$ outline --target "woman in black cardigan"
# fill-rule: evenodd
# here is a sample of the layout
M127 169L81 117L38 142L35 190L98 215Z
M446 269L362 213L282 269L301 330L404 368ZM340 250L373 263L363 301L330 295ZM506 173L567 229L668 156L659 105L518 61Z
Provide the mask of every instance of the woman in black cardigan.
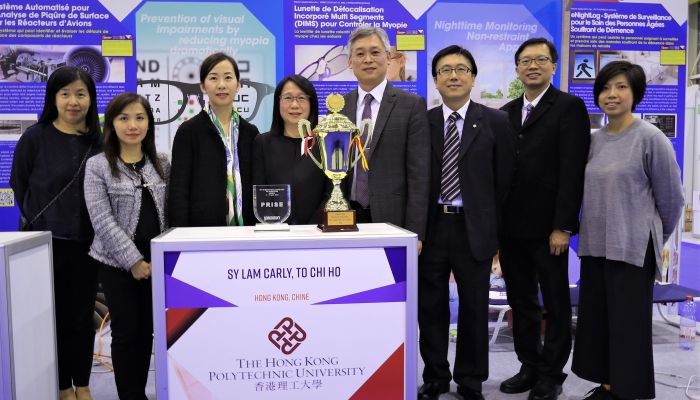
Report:
M170 226L176 227L205 226L253 225L255 221L252 205L252 159L254 138L259 134L257 127L249 123L239 116L232 103L240 87L240 73L235 60L226 54L220 52L207 56L200 68L200 86L209 99L207 106L195 117L185 122L178 128L173 145L168 204Z
M85 161L100 151L101 137L95 84L91 76L80 68L65 66L55 70L50 76L46 85L44 108L37 123L26 130L18 141L14 154L10 183L22 215L32 224L24 229L52 232L53 291L55 312L59 400L81 400L92 399L89 388L95 333L93 324L94 306L98 283L97 264L87 255L94 234L84 199Z

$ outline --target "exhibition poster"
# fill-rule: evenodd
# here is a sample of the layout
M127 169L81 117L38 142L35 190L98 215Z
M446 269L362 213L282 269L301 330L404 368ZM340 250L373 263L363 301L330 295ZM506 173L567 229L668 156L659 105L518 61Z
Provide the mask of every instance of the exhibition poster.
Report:
M568 92L582 98L588 110L592 131L599 129L608 124L605 115L593 102L593 84L598 72L610 61L624 60L640 65L645 72L647 86L645 95L634 111L635 116L657 126L669 139L674 148L678 165L683 168L684 144L687 41L686 37L688 9L684 2L672 0L640 2L625 1L613 2L575 1L570 10L569 41L569 59L561 62L568 67ZM680 253L680 225L664 247L661 267L662 279L671 283L679 283ZM570 271L578 277L579 261L573 251L570 260ZM577 241L571 242L575 250Z
M98 112L102 113L111 98L129 89L136 76L133 32L125 28L106 2L91 0L64 2L45 0L3 3L0 7L0 231L14 231L18 228L19 212L14 202L14 194L9 186L9 181L15 144L24 130L36 122L43 108L45 88L48 77L54 70L66 65L79 67L86 71L96 83Z
M442 48L452 44L462 45L473 53L478 66L482 65L482 72L478 75L472 97L476 100L493 107L505 104L509 99L522 93L522 88L517 86L513 54L521 42L533 37L546 37L559 46L561 34L561 2L554 0L513 1L497 2L476 0L464 3L436 1L374 0L346 3L328 0L322 1L294 0L285 3L285 49L284 68L285 74L299 73L313 82L321 99L331 93L345 93L355 89L357 84L349 62L348 38L353 29L366 23L385 29L389 35L390 51L387 78L394 86L425 96L429 109L440 104L440 97L434 86L431 70L431 57Z
M598 72L610 61L624 60L640 65L644 70L647 80L647 88L644 98L635 110L635 115L657 126L672 141L679 165L683 166L683 141L685 94L687 6L678 1L668 0L651 3L615 2L596 2L578 1L573 3L570 13L570 47L568 63L569 69L569 92L582 98L588 107L592 130L602 128L606 123L604 114L594 105L593 84Z

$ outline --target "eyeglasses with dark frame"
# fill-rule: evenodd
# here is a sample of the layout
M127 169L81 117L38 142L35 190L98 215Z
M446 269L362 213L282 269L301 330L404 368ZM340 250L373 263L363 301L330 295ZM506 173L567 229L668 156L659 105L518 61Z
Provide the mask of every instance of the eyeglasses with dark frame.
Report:
M531 65L533 61L539 66L543 66L547 64L547 63L551 61L551 58L544 56L538 56L540 57L533 58L525 57L527 58L522 58L518 60L518 66L525 67L529 66Z
M192 96L196 96L198 102L201 108L204 108L205 100L199 83L189 83L158 79L137 80L137 91L141 94L145 95L149 101L153 102L160 101L163 89L167 95L168 109L165 111L169 117L165 119L160 118L156 118L155 125L164 125L169 124L177 120L183 115L188 104L188 100ZM264 98L268 95L274 93L274 87L265 83L255 82L248 79L240 79L241 88L236 97L235 102L238 110L242 117L248 120L254 119ZM251 102L250 97L254 95L255 104L251 113L249 108L243 104ZM171 100L179 106L174 114L170 109ZM158 90L160 93L148 93L153 90Z
M454 72L459 76L467 76L472 73L472 70L468 67L464 65L459 65L456 67L444 66L437 70L437 74L443 77L447 77L451 76L452 72Z

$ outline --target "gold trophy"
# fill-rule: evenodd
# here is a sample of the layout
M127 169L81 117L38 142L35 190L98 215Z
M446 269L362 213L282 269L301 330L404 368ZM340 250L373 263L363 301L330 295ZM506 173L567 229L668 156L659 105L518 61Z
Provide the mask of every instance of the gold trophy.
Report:
M361 166L368 171L368 165L364 153L365 148L361 138L362 132L368 130L366 142L371 143L372 133L370 119L362 120L359 129L345 116L339 113L343 108L345 104L344 98L339 94L329 94L326 99L326 109L330 112L316 128L312 130L309 120L299 120L298 125L298 130L305 144L306 153L333 183L333 188L329 199L325 204L322 215L322 220L318 227L324 232L357 231L355 210L350 209L349 203L343 196L340 186L341 181L347 176L347 171L361 161ZM319 161L310 150L318 142L321 161Z

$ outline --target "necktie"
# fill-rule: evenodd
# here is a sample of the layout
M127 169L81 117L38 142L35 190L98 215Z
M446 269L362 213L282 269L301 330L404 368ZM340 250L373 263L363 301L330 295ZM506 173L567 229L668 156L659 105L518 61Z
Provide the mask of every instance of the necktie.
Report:
M368 175L366 170L358 163L356 167L355 184L355 200L364 208L368 208L369 203ZM373 96L371 94L367 93L364 98L364 108L362 113L361 120L367 119L371 119L372 115L371 108L371 104L373 100ZM369 145L366 141L368 128L361 135L363 146Z
M443 202L451 202L456 196L459 191L457 167L457 162L459 154L459 137L455 121L461 117L456 111L449 116L445 130L445 141L442 165L441 188L441 195Z
M525 118L523 121L524 124L528 119L531 114L531 113L534 108L534 107L531 103L526 106L526 113Z

